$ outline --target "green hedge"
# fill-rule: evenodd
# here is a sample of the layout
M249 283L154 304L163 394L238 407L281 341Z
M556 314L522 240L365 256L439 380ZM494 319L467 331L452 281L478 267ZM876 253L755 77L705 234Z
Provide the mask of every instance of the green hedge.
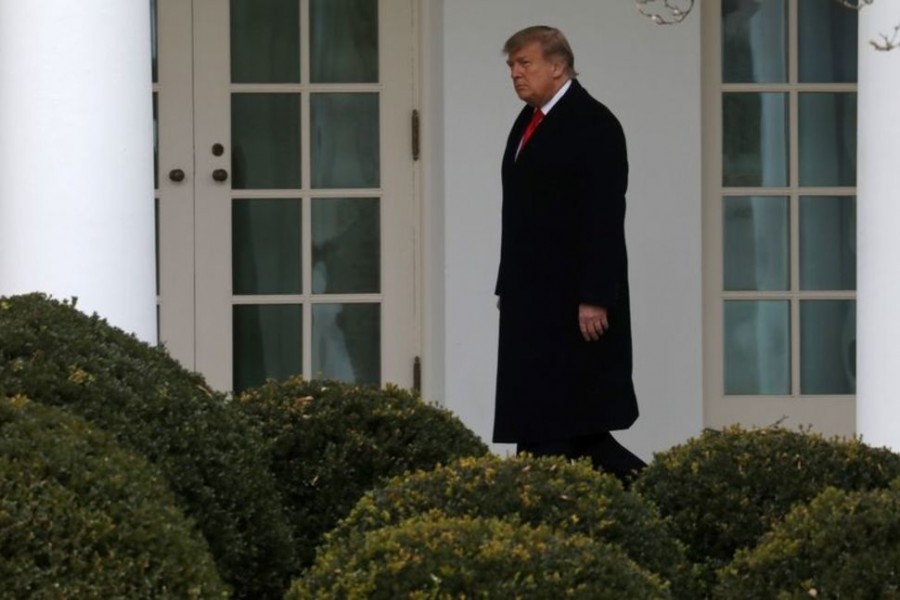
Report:
M712 582L714 570L728 564L738 549L755 545L763 534L786 515L795 504L808 502L828 486L851 490L887 487L892 479L900 475L900 457L887 450L869 447L856 440L847 441L827 440L818 435L775 428L747 431L736 426L720 431L707 431L703 435L655 456L653 461L638 477L633 488L656 504L663 515L671 518L678 537L688 545L688 558L701 564L707 581Z
M238 403L273 445L273 470L285 501L297 544L297 552L302 565L310 563L323 534L345 516L362 495L383 479L416 469L427 469L461 456L486 454L487 447L456 418L447 411L427 404L405 391L392 387L381 390L373 387L349 385L333 381L292 379L282 383L271 382L241 394Z
M0 596L7 598L132 598L226 598L229 592L219 576L205 540L179 509L159 472L142 458L122 450L109 436L76 417L18 396L8 399L0 397Z
M223 578L232 585L238 598L280 598L289 581L293 564L291 539L272 475L267 470L268 461L263 440L235 407L226 403L223 396L210 391L201 377L185 370L163 351L146 345L95 316L85 316L73 307L38 294L0 298L0 383L9 394L22 394L74 412L109 432L125 447L148 458L162 470L184 511L195 520L208 541Z
M526 456L504 459L493 456L465 458L429 472L420 472L395 478L367 494L327 538L326 550L339 547L353 548L366 533L434 509L453 517L474 516L481 517L514 518L531 525L546 525L570 534L581 534L619 546L638 564L672 582L676 593L685 592L689 582L689 571L681 546L673 537L653 506L636 495L624 490L616 477L594 471L587 461L570 462L562 458L534 458Z
M848 492L829 488L808 505L799 505L753 549L739 551L733 563L720 572L720 582L714 597L726 599L760 598L831 599L900 599L900 480L891 489L862 492Z
M286 600L345 598L350 599L394 600L400 598L520 598L535 599L578 598L596 600L669 598L668 591L658 578L641 569L614 546L597 542L585 536L561 533L547 526L532 527L495 519L467 518L446 518L436 512L367 533L356 548L332 549L321 555L313 568L297 581L286 596Z

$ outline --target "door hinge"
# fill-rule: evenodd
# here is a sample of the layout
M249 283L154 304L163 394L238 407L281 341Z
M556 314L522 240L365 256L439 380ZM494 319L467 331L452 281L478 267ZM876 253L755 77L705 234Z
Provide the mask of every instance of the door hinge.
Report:
M418 161L420 156L420 118L418 109L413 109L411 119L411 141L412 157L414 161Z
M414 358L413 369L413 389L417 394L421 394L421 359L418 355Z

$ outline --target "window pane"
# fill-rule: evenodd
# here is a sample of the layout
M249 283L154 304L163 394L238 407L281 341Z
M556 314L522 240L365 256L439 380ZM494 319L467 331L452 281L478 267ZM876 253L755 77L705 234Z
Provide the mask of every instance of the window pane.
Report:
M251 200L237 199L233 201L232 214L233 294L301 294L301 202L294 199L257 199Z
M800 302L801 354L801 394L855 394L856 360L856 303L852 300L812 300Z
M300 162L301 143L300 138L300 94L274 93L270 94L232 94L232 185L234 189L295 189L301 187Z
M235 393L262 384L268 378L282 380L302 372L302 305L237 305L233 307L234 389Z
M788 181L788 160L787 95L782 93L723 93L723 186L786 186Z
M725 290L787 290L789 286L789 205L786 197L726 197L723 204L723 277Z
M731 395L785 395L790 393L790 330L789 301L724 301L724 347L725 393Z
M380 185L379 99L377 93L318 93L311 96L312 143L312 185L317 188L374 188Z
M783 82L787 81L787 2L773 1L760 2L756 0L722 0L722 46L723 82L731 83L759 82L764 83Z
M856 197L808 197L800 197L800 287L804 290L854 290L856 286Z
M375 198L319 198L313 200L312 209L312 283L313 293L319 294L332 293L378 293L380 289L380 221L379 200Z
M312 354L313 376L336 379L347 382L379 384L381 367L380 352L380 304L315 304L312 308L313 325L312 330Z
M799 82L857 82L858 35L858 14L856 10L850 10L833 1L811 0L799 0Z
M231 0L230 22L231 40L231 77L233 83L296 83L300 81L299 0Z
M857 101L855 93L800 93L799 98L799 138L800 186L856 186L856 151Z
M311 79L313 83L364 82L378 82L378 0L312 0L310 7L311 31Z

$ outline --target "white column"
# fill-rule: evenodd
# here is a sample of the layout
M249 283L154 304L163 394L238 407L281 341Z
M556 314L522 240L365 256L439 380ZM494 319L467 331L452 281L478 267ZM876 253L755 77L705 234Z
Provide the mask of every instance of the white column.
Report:
M900 307L900 187L898 177L900 162L900 66L900 48L886 53L877 51L869 45L869 40L878 39L879 32L890 33L900 18L900 7L895 2L881 0L860 11L859 36L858 157L858 268L857 429L866 443L900 450Z
M148 0L0 0L0 296L42 291L61 299L77 296L79 309L106 318L110 323L154 344L156 339L152 102L149 5Z

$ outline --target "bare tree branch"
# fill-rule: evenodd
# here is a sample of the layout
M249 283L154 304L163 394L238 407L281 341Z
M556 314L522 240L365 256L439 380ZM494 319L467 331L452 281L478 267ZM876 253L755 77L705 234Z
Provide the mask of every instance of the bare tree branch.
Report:
M859 10L865 6L870 5L875 1L873 0L837 0L837 2L848 8Z
M878 51L890 51L900 46L900 40L897 39L900 34L900 23L894 27L893 35L889 36L880 32L881 41L870 40L870 45ZM874 0L835 0L841 5L858 11L869 5L873 4Z
M681 23L694 8L695 0L634 0L635 6L640 13L659 25L667 25ZM893 35L879 34L881 41L870 40L870 45L877 51L890 51L900 46L900 23L893 28ZM873 4L874 0L834 0L841 5L847 8L859 11L865 7ZM655 9L650 9L651 4Z
M664 25L681 23L694 8L695 0L663 0L662 5L663 11L651 11L644 8L648 5L656 5L658 0L635 0L635 4L638 11L643 15L649 18L655 23L659 25Z
M900 23L894 27L893 34L889 37L884 34L879 34L883 40L880 43L874 40L870 40L870 44L878 51L889 51L900 46L900 40L898 40L898 36L900 36Z

